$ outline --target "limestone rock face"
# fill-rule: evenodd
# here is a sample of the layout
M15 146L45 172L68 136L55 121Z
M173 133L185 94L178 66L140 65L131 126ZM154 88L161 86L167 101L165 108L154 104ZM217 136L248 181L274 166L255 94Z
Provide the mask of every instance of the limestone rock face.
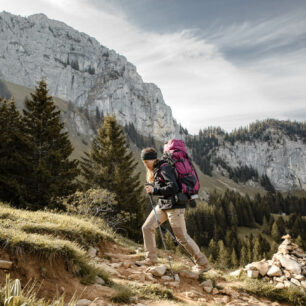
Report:
M306 190L306 144L298 136L296 141L291 140L287 135L279 133L280 132L272 128L266 130L266 133L273 136L270 137L278 137L281 139L279 140L274 139L270 144L266 141L257 140L253 142L248 141L244 142L236 141L233 145L229 142L225 141L217 147L214 157L223 159L232 168L243 166L251 167L257 170L259 177L266 174L269 178L276 190L287 191L294 188Z
M97 109L105 115L111 113L115 115L119 124L124 125L130 123L134 123L135 128L144 135L150 135L162 141L170 137L182 139L179 126L173 117L171 108L165 103L160 89L154 83L144 83L135 66L124 57L100 44L96 39L86 34L77 31L62 22L49 19L43 14L32 15L27 18L4 12L0 12L0 78L18 84L31 88L35 87L41 78L45 77L51 95L70 101L76 106L81 106L87 108L90 114L94 115Z

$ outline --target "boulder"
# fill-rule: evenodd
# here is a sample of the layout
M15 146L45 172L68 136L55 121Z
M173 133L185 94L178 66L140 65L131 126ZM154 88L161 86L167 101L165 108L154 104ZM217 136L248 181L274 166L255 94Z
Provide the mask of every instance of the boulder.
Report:
M213 284L211 280L209 279L208 279L204 281L198 286L205 287L213 287Z
M298 286L301 286L301 284L297 279L293 278L292 277L290 281L294 284Z
M251 278L258 278L259 272L260 271L254 270L248 270L247 273L248 277Z
M253 265L259 272L261 276L263 276L268 272L269 268L269 264L266 262L265 262L259 261L261 262L257 262L253 263Z
M97 249L91 246L90 246L87 252L89 256L93 258L96 257L97 251Z
M208 287L204 286L203 289L205 292L210 293L212 292L213 288L212 287Z
M268 276L281 276L282 274L282 270L281 272L280 268L275 265L272 265L269 269L267 273Z
M288 255L274 254L275 257L280 261L282 266L287 270L293 273L297 274L301 274L301 265L296 261L292 259Z
M180 276L182 277L194 279L198 279L199 278L199 274L197 274L197 273L186 270L181 270L179 273Z
M95 280L97 284L104 285L105 285L105 281L101 278L102 277L96 276Z
M283 289L285 287L284 283L280 282L274 287L278 289Z
M165 273L167 269L167 266L165 265L162 265L158 266L154 266L150 267L145 271L148 272L154 275L155 276L163 276Z

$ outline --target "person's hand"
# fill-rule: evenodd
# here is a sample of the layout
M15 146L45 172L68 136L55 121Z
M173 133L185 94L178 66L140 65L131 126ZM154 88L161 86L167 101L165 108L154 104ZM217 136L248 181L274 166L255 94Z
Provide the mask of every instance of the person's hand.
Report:
M146 192L147 194L148 192L148 194L153 192L153 187L149 185L147 185L145 186Z

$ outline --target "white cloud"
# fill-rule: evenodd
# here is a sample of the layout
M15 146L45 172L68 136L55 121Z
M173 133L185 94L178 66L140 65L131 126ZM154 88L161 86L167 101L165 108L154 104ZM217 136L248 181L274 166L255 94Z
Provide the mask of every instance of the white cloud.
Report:
M305 66L301 67L294 66L294 61L300 61L305 59L304 54L294 55L280 64L283 70L279 73L279 58L268 58L248 66L237 67L227 60L215 44L206 41L197 37L198 30L192 29L174 33L160 34L152 32L146 32L132 25L122 12L105 11L97 10L86 0L31 0L18 0L4 1L0 0L1 7L14 14L29 15L40 12L44 13L50 18L62 21L80 31L95 37L101 44L123 55L136 66L139 73L146 82L153 82L161 88L166 103L171 106L174 117L192 133L197 133L199 129L209 126L220 126L228 131L240 126L244 126L253 121L270 117L281 119L281 114L288 110L292 113L293 107L302 108L301 101L305 99L305 93L302 89L302 82L305 78ZM265 22L254 26L248 24L234 25L228 29L221 29L215 33L214 39L221 44L247 45L271 41L276 37L280 37L285 30L276 31L275 27L286 24L286 20L278 20L271 32L263 35L269 23ZM299 25L290 27L286 33L290 37L290 29L300 33ZM257 43L253 40L257 36Z

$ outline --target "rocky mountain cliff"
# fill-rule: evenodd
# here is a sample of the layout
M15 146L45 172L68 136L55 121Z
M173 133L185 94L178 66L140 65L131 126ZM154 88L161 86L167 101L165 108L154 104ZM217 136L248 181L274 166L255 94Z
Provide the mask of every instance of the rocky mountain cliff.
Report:
M96 39L78 31L59 21L49 19L43 14L32 15L27 18L3 12L0 15L0 79L10 82L10 91L14 96L19 95L19 101L34 88L42 77L46 78L50 94L62 100L58 104L63 111L63 117L71 137L76 139L76 150L87 149L91 139L95 132L93 119L99 114L113 113L122 126L132 123L139 134L153 137L162 143L170 138L184 139L194 160L205 176L200 173L202 190L208 191L216 188L222 191L225 187L235 190L239 189L246 193L261 189L260 180L265 175L275 189L282 191L295 190L306 190L306 153L305 122L294 128L298 135L292 137L281 128L281 121L275 120L276 124L255 129L252 139L241 139L225 132L207 130L193 137L173 118L171 108L165 104L161 91L155 84L143 82L134 65L128 62L125 57L99 44ZM233 179L240 176L244 166L255 171L259 174L257 179L249 175L244 181ZM292 124L288 126L292 133Z
M41 77L45 77L49 88L49 93L64 100L72 102L74 106L87 108L89 114L93 114L98 110L105 115L111 113L115 114L117 120L122 126L132 121L136 129L146 136L150 135L162 141L170 137L182 138L183 135L179 133L180 127L172 115L171 108L165 103L160 89L154 83L144 83L135 66L129 62L125 57L103 46L95 39L86 34L77 31L62 22L49 19L43 14L32 15L27 18L11 14L7 12L0 12L0 78L29 88L34 88ZM76 126L85 124L75 121ZM88 131L84 130L87 135L93 134Z
M306 190L306 139L305 134L306 124L301 122L282 121L274 119L268 119L253 123L247 128L241 128L230 133L226 133L220 128L210 128L200 131L199 135L192 137L188 137L187 142L193 152L194 158L203 172L211 176L218 174L251 187L261 186L273 188L280 191Z
M282 134L281 141L279 142L275 141L269 144L268 142L259 140L255 142L250 141L242 142L238 141L233 144L226 142L219 146L214 155L223 159L233 168L245 165L255 169L260 177L263 175L267 175L275 189L283 191L290 190L294 188L306 190L306 146L300 138L295 141L291 139L286 135ZM279 133L274 129L268 129L272 134Z

